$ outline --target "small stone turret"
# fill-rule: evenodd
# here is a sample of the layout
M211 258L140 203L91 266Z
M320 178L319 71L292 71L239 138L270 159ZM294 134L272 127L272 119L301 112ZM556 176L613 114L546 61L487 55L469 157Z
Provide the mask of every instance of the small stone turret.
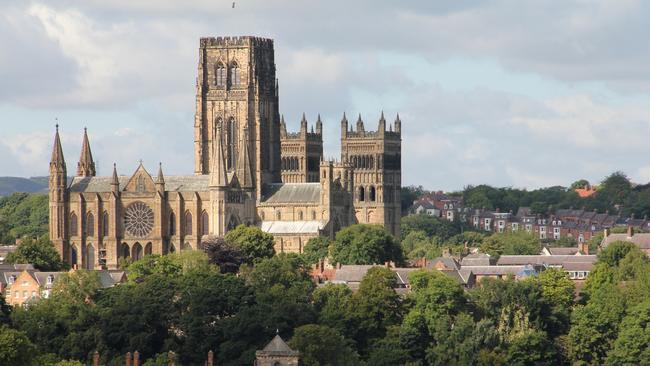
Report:
M81 153L77 169L77 176L82 177L92 177L96 176L96 169L91 150L87 132L87 128L84 128L84 132Z
M66 242L67 216L66 209L67 187L67 170L59 133L59 125L57 124L49 170L49 230L50 238L61 258L67 258Z

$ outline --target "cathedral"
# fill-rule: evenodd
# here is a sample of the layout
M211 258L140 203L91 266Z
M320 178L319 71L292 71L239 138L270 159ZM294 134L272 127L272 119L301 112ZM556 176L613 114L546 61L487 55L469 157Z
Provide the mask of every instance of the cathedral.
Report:
M340 228L357 223L381 224L395 236L399 236L401 171L401 122L398 115L392 123L387 123L382 112L375 131L367 130L360 115L355 123L349 123L344 113L341 122L341 158L337 161L323 160L323 123L319 115L311 130L303 114L299 132L287 132L285 121L279 112L279 97L272 40L255 37L220 37L200 39L194 127L194 174L185 176L165 176L161 164L153 177L141 162L131 175L120 175L115 164L111 176L98 178L87 132L83 133L83 142L75 176L69 179L57 125L49 172L49 236L64 261L84 269L117 268L122 257L137 260L147 254L164 254L180 250L203 248L201 243L211 236L221 236L238 225L255 225L274 236L276 252L301 252L309 239L318 236L333 236Z

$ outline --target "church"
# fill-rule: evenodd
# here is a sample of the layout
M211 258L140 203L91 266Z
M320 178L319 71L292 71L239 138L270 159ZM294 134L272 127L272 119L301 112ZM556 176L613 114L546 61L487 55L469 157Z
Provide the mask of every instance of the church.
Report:
M147 254L164 254L180 250L201 249L203 241L212 236L220 236L239 225L255 225L274 236L276 252L301 252L309 239L318 236L332 236L343 227L357 223L381 224L394 236L399 236L401 172L401 122L398 115L392 123L387 123L382 112L376 130L367 130L360 115L355 124L349 123L345 114L340 122L341 140L341 158L337 161L323 160L323 123L319 115L311 130L304 114L298 132L288 132L284 119L279 112L279 91L275 65L273 40L255 37L213 37L200 39L194 127L194 174L185 176L166 176L161 165L151 174L141 162L129 175L120 175L115 164L111 176L98 178L87 132L83 133L83 142L75 177L69 178L57 125L49 171L49 232L51 240L65 262L86 269L117 268L122 257L137 260Z

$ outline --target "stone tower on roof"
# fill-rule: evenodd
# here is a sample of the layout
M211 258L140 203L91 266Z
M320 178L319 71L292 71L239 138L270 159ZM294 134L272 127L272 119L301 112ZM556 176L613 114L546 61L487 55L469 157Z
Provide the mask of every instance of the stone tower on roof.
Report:
M308 129L308 123L304 113L300 123L300 131L297 133L288 133L283 116L281 119L280 129L281 149L282 160L281 161L281 174L283 183L304 183L319 182L320 179L319 170L320 163L323 157L323 147L322 124L319 114L317 118L315 132L312 125L311 133Z
M279 335L276 335L271 342L266 345L263 350L256 352L256 357L255 366L298 366L299 362L299 352L291 349Z

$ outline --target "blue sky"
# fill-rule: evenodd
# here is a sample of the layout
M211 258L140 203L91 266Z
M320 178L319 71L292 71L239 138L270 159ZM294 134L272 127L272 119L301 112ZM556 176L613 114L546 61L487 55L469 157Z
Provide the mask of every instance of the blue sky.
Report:
M326 157L339 157L339 122L344 110L350 119L361 113L367 127L375 128L382 109L390 122L399 111L403 124L403 182L433 189L456 190L473 183L532 188L568 184L583 177L595 183L615 170L622 170L638 183L650 182L647 138L650 134L650 48L646 38L650 31L650 4L635 0L522 2L518 1L369 1L235 1L205 0L171 1L81 0L5 2L2 6L0 22L0 176L46 175L56 117L60 124L68 168L73 171L79 154L83 127L87 125L100 174L109 174L114 161L123 175L133 172L141 158L152 171L160 160L167 174L192 174L193 162L193 121L198 41L201 36L252 35L274 38L281 108L290 129L297 129L303 111L312 124L319 112L324 120Z

